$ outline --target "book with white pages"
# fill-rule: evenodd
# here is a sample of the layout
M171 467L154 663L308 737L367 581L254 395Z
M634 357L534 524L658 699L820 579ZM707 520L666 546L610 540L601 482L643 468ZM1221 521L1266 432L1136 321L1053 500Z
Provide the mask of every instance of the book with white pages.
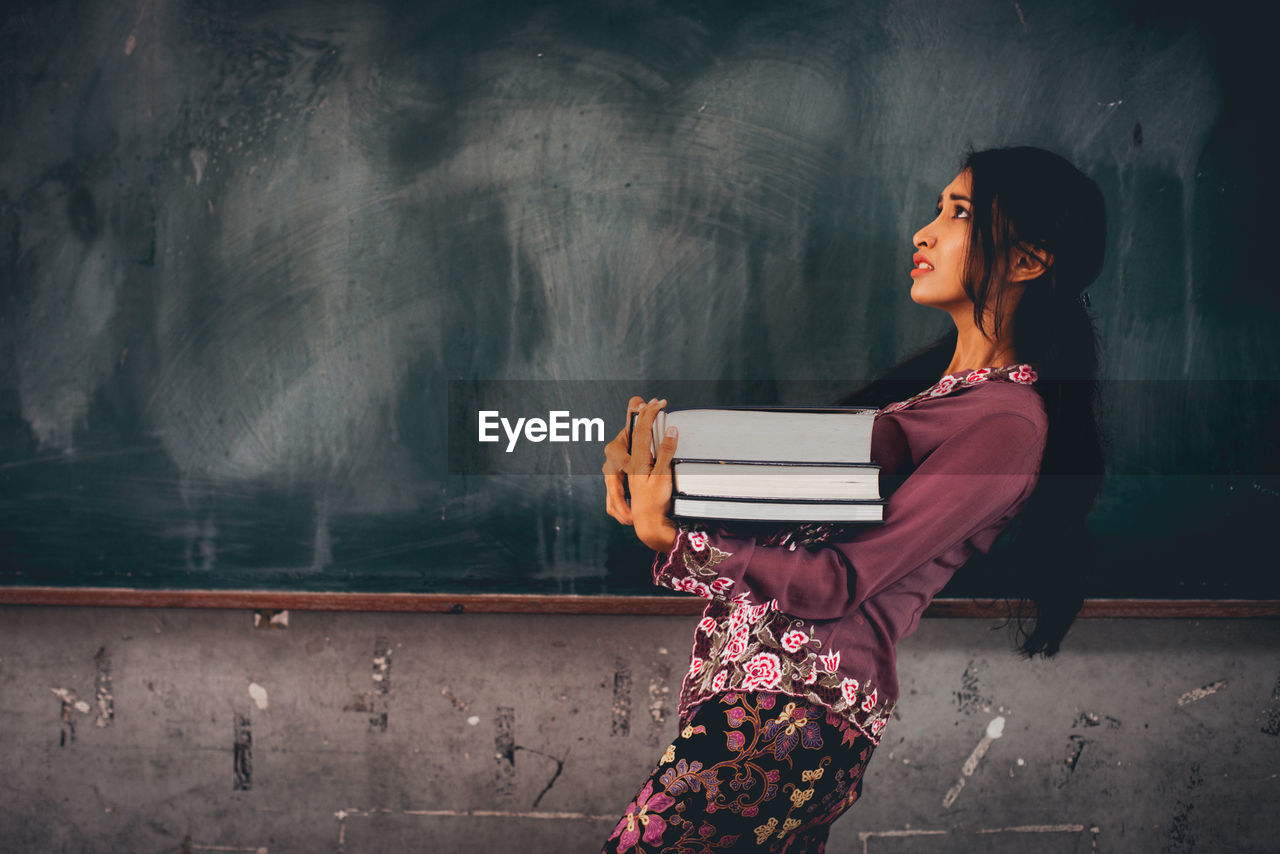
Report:
M673 499L673 515L677 517L714 520L812 523L829 522L862 522L875 523L883 521L883 501L852 502L752 500L741 500L717 498L701 498L677 495Z
M673 488L678 494L701 497L760 499L794 499L850 501L879 499L879 467L869 464L847 464L841 465L810 463L679 460L673 464Z
M876 410L861 408L726 408L678 409L658 412L653 425L654 449L661 442L667 426L674 425L679 431L675 461L750 461L800 463L870 464L871 436Z

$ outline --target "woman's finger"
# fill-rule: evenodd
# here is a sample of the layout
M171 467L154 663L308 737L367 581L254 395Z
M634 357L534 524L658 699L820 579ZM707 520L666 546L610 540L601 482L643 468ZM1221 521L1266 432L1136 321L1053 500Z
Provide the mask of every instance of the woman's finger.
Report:
M667 476L671 475L671 464L674 457L678 439L677 428L673 425L666 428L666 433L659 447L653 470L653 475Z
M628 526L634 526L633 518L629 507L624 500L615 498L611 496L607 499L606 510L607 514L616 520L621 524Z
M625 438L625 429L617 438L606 447L606 460L602 467L602 471L605 477L606 495L606 513L626 525L633 525L631 513L625 498L623 482L623 470L630 456L621 449L621 443Z
M630 526L634 524L630 509L625 496L624 478L629 459L627 448L629 441L629 428L630 414L627 423L614 439L605 446L605 461L602 467L606 490L606 513L622 524ZM643 402L640 397L633 397L628 405L628 413Z
M624 423L623 433L627 436L626 443L629 448L630 443L630 435L629 433L633 414L639 410L645 403L644 399L638 396L633 396L628 400L626 416Z
M638 396L633 396L628 400L627 413L621 434L623 450L627 460L622 462L620 466L625 473L630 454L633 439L631 431L635 416L645 404L644 399Z
M606 484L606 513L623 524L631 524L629 509L626 505L625 500L620 498L621 491L620 480L620 475L615 475L606 474L605 478Z
M646 430L651 430L652 416L646 421L646 414L656 400L651 400L643 404L637 409L628 442L629 463L625 470L629 474L647 466L650 462L650 458L645 455L650 444Z
M652 426L657 414L666 404L666 400L652 399L639 410L631 443L631 457L627 472L631 474L650 471L653 463Z
M605 446L606 464L612 465L616 471L624 470L629 460L627 429L623 429L612 441ZM606 469L606 474L612 473Z

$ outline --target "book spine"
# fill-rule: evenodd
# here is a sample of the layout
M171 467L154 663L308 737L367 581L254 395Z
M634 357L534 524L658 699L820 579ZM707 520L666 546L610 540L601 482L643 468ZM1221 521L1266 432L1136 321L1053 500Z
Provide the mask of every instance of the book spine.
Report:
M834 461L825 462L821 461L758 460L681 457L676 455L673 459L673 465L684 463L701 463L723 465L820 467L846 468L879 469L879 465L872 462Z
M883 498L873 499L851 499L839 498L835 499L777 498L736 497L716 496L702 496L690 493L677 492L674 497L695 499L700 502L726 503L731 504L743 503L760 504L809 505L885 505L887 500Z

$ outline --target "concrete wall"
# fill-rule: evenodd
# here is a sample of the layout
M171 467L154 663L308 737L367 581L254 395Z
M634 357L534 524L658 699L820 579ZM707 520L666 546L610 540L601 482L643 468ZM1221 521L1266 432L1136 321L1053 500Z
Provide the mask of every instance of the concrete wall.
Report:
M483 616L291 612L286 627L255 627L251 612L21 607L0 607L0 788L0 852L65 852L595 852L675 731L675 696L686 662L694 618ZM903 702L868 770L863 799L834 826L830 853L1280 851L1280 621L1089 621L1078 624L1058 661L1023 663L1012 656L1006 635L986 621L933 619L901 645ZM998 717L1004 726L968 777L961 771Z

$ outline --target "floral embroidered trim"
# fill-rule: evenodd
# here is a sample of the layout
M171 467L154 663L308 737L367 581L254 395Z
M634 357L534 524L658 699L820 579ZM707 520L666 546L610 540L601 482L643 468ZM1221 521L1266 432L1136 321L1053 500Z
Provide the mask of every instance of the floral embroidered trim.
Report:
M726 596L734 583L731 579L721 577L713 568L731 555L710 545L706 533L695 531L687 531L682 529L677 539L684 537L690 548L679 550L682 560L683 567L688 574L682 578L673 576L666 585L675 590L692 593L706 599Z
M959 389L965 388L996 379L1005 379L1019 384L1030 385L1037 381L1038 375L1030 364L1022 364L999 367L987 367L973 370L960 377L953 375L944 376L929 388L905 400L887 405L878 412L877 416L907 408L920 400L947 395Z
M882 701L876 688L840 671L840 650L824 651L810 623L781 612L775 599L765 603L753 603L746 592L728 600L732 579L718 577L713 568L732 554L711 546L705 533L681 527L667 561L660 554L655 562L654 583L684 592L691 592L712 600L694 632L694 648L681 691L681 714L709 698L726 691L773 692L807 699L832 710L877 744L895 704Z

